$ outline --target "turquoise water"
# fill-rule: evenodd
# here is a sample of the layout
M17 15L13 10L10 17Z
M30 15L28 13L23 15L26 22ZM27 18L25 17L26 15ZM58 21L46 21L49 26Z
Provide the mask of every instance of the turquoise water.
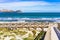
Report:
M55 18L58 17L56 18L60 17L60 13L14 13L16 12L10 13L6 12L4 13L0 12L0 18L3 18L1 17L6 18L10 17L13 18Z
M50 22L55 21L56 21L56 19L57 17L59 22L60 19L60 13L50 13L52 12L48 13L37 13L39 12L35 13L22 13L10 12L0 12L0 21L43 21L44 20L45 21L52 21ZM42 20L41 19L42 17ZM44 18L45 19L43 19L43 18ZM48 20L47 19L48 17Z

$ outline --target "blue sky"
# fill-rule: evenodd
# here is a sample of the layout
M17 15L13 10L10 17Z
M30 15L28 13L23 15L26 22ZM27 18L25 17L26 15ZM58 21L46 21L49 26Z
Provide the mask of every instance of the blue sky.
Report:
M0 2L9 2L20 1L42 1L53 2L60 2L60 0L0 0Z
M60 0L0 0L0 9L4 9L15 10L20 10L24 12L60 12Z

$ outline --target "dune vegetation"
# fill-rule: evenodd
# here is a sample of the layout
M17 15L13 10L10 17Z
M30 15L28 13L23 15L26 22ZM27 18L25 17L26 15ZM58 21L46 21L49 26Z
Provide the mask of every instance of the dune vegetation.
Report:
M10 28L0 28L0 40L34 40L35 36L36 38L36 33L38 33L37 30L29 30L25 28L12 28L14 29Z
M29 30L26 28L0 28L0 40L34 40L38 34L39 32L40 34L40 31L33 29Z

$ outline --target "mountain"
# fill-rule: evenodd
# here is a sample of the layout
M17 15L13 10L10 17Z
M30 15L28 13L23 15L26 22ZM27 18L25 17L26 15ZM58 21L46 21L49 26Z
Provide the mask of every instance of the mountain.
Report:
M23 12L21 10L17 10L14 12L19 12L17 13Z
M16 12L20 13L22 11L20 10L15 10L17 11L11 10L4 9L0 10L0 12Z

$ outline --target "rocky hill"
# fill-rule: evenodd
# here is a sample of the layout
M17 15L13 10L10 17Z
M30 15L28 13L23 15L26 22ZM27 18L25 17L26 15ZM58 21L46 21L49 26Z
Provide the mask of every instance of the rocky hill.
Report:
M0 10L0 12L21 12L21 10L15 10L17 11L11 10L4 9Z

